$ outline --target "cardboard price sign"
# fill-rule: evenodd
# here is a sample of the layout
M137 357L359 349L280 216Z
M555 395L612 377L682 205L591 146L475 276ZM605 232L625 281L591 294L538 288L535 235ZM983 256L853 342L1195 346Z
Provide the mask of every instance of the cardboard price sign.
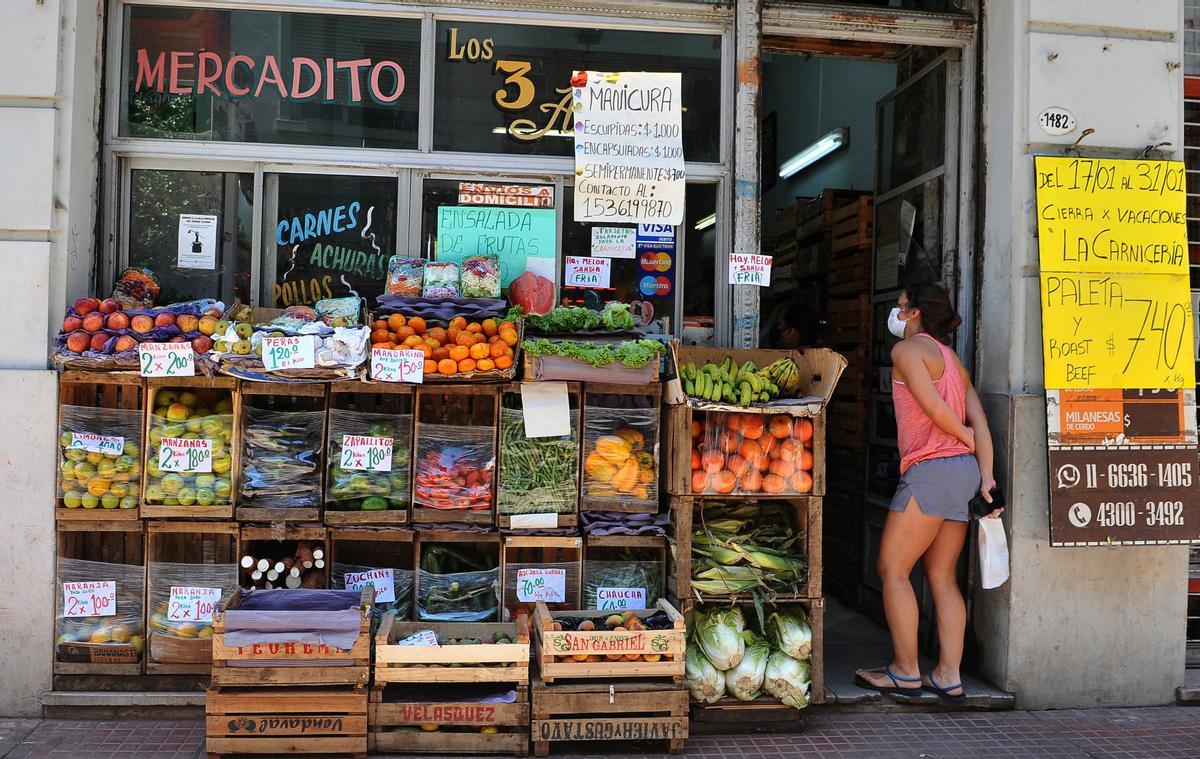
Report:
M188 439L163 437L160 444L158 465L160 470L185 473L211 473L213 453L212 439Z
M138 348L140 375L146 377L175 377L195 375L194 350L189 343L148 343L140 343Z
M125 438L121 436L105 436L88 433L71 433L70 442L66 445L66 450L82 450L92 453L119 455L124 452Z
M396 642L396 645L413 646L439 646L436 634L431 630L423 630Z
M346 572L345 577L346 590L360 590L368 585L373 585L376 603L386 603L395 601L394 571L390 568L383 568L379 569L373 569L363 572ZM434 643L436 646L436 637Z
M262 357L264 368L268 371L278 371L288 369L310 369L315 367L315 347L313 342L314 338L310 335L300 335L298 336L272 337L264 337L262 343Z
M518 601L530 603L540 601L550 603L564 603L566 599L566 569L539 567L537 568L521 568L517 572L516 594Z
M729 284L768 287L771 281L772 256L731 253L729 264Z
M211 622L215 611L219 606L222 593L220 588L192 586L171 586L168 602L167 620L171 622Z
M608 258L567 256L565 260L564 281L564 286L594 289L610 289L611 267L612 260Z
M339 465L341 469L382 472L391 472L394 438L353 435L342 435L342 447Z
M646 609L646 590L642 588L608 588L602 587L597 589L596 598L597 608L601 610L613 610Z
M117 607L115 579L102 581L68 582L62 583L63 597L63 618L75 618L97 616L116 616Z
M400 350L373 348L370 361L370 371L372 379L386 382L423 383L425 357L422 351L404 349Z

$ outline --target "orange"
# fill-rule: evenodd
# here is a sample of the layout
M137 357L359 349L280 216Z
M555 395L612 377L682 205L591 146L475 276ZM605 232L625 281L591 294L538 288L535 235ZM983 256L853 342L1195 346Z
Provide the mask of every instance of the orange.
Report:
M438 362L438 373L445 375L451 375L457 373L457 363L452 359L446 358L448 359L443 359Z
M794 469L793 463L782 459L779 459L771 462L769 466L769 472L782 478L787 478L793 473Z
M498 358L505 355L508 349L502 342L492 343L490 349L490 355L494 358Z
M501 330L499 334L504 343L509 346L514 346L518 343L517 333L513 330Z
M372 330L381 329L388 330L388 324L386 320L376 319L378 320L373 321L371 326Z
M802 450L799 456L798 465L799 469L809 472L813 469L814 464L814 460L812 452L808 450Z
M456 344L457 336L463 331L455 327L451 327L446 334L446 338L443 342L447 344Z
M692 420L691 425L691 437L694 439L699 438L703 430L703 426L699 420Z
M391 338L391 333L386 329L374 329L371 334L371 341L374 343L380 343L389 341Z
M739 450L739 446L741 442L741 438L737 433L726 430L720 433L717 437L717 444L720 449L727 453L733 453Z
M458 370L462 372L468 372L476 369L476 361L470 358L465 358L457 362Z
M762 476L758 470L751 468L741 477L739 484L740 490L744 492L759 492L762 488Z
M432 358L439 361L443 359L449 358L450 348L444 347L438 347L432 351Z
M465 317L458 316L452 319L449 324L450 329L463 330L467 325L467 321Z
M709 474L703 471L696 471L692 473L691 485L692 492L706 492L709 488Z
M696 471L702 468L700 452L697 448L691 451L691 470Z
M748 463L740 456L733 454L728 459L726 466L728 470L738 477L742 477L749 469Z
M723 469L712 475L712 490L722 494L732 492L738 480L733 473L728 470Z
M433 349L427 344L423 344L418 347L426 358L431 358Z
M749 460L762 454L762 449L758 442L753 440L744 440L739 447L738 451L743 458Z
M793 435L802 442L808 442L813 437L813 426L810 420L801 418L796 420L793 430Z
M804 471L796 471L791 477L789 481L790 487L795 491L799 493L807 493L811 491L813 484L813 479L809 473Z
M434 327L426 330L426 335L427 337L444 343L446 339L446 330L441 327Z
M457 345L470 347L475 341L473 334L469 332L463 331L458 334L455 341Z
M702 468L709 473L715 473L723 469L725 464L725 458L721 451L714 449L706 449L701 456Z
M489 354L489 350L487 345L478 343L470 347L469 351L470 357L477 360L481 359L488 358Z
M422 339L418 336L412 335L403 340L402 344L409 348L414 348L423 344Z
M756 440L762 438L765 431L765 424L761 415L746 415L742 418L741 425L741 433L748 439Z
M424 363L424 374L432 374L438 372L438 362L433 360L429 360L427 359Z
M487 319L482 322L481 326L485 334L489 336L497 335L498 331L498 325L494 319Z
M502 331L507 329L516 332L516 326L513 322L509 321L502 321L498 326L498 330Z
M406 339L411 336L415 335L417 333L409 326L404 326L395 331L398 338L402 339Z
M510 368L513 363L512 357L506 355L495 358L495 362L496 368L502 370Z
M763 479L762 488L765 492L773 494L782 493L786 487L786 481L778 475L774 474L768 474Z
M426 330L426 323L424 319L420 317L413 317L408 320L407 324L417 334L423 334Z
M467 331L474 333L482 333L483 329L481 324L477 322L471 322L466 327Z
M477 369L480 371L490 371L496 368L495 362L490 358L482 358L477 360Z
M792 423L790 417L786 415L778 415L771 417L769 425L769 429L772 436L778 439L782 439L790 437L792 433Z
M387 319L388 328L395 332L402 327L404 327L406 323L405 317L401 314L392 314Z
M466 346L460 345L456 345L449 350L449 357L455 361L460 361L470 357L470 350Z
M778 458L785 461L791 462L795 462L798 457L802 454L803 450L802 446L795 440L789 439L783 441L778 448L779 454Z

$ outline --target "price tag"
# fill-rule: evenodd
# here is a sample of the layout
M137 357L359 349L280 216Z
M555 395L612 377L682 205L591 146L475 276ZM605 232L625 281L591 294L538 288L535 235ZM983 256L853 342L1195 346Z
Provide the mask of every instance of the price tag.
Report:
M390 567L380 569L373 569L363 572L347 572L345 576L345 585L348 590L361 590L368 584L373 585L375 592L375 603L382 603L394 602L396 600L394 582L394 571ZM433 644L436 645L436 637Z
M566 569L540 567L519 569L517 573L517 599L521 602L533 602L540 601L550 603L565 603Z
M189 439L165 437L161 440L158 465L161 470L165 471L191 473L212 473L212 441L207 439Z
M195 375L194 352L190 343L141 343L138 347L140 374L147 377L174 377Z
M63 617L74 618L97 616L114 616L116 612L116 580L111 580L99 581L71 582L62 583L63 593Z
M565 256L564 286L597 289L610 289L610 284L612 258Z
M378 348L373 348L371 357L370 370L372 379L385 382L423 383L425 355L422 351L405 349L397 350Z
M222 593L220 588L185 586L171 586L168 607L167 620L171 622L211 622L214 613L220 602Z
M65 449L72 450L83 450L87 452L104 454L119 455L123 453L125 442L124 436L104 436L87 433L71 433L71 439Z
M771 270L773 257L754 254L743 254L731 253L729 264L729 284L738 285L749 285L767 287L771 285Z
M315 367L315 348L312 335L300 335L298 336L272 337L264 337L262 344L262 357L264 368L268 371L276 371L288 369L310 369Z
M402 640L396 642L396 645L413 646L438 646L439 644L435 633L430 630L423 630Z
M596 593L597 608L601 610L611 610L646 609L646 592L644 588L617 588L599 587Z
M343 435L341 456L339 465L341 469L383 472L390 472L392 467L393 438L355 435Z

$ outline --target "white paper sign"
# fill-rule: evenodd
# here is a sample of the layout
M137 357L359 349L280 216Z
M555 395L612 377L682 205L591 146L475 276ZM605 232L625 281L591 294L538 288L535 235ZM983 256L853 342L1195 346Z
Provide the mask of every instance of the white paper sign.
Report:
M372 348L370 371L372 379L385 382L423 383L425 357L423 351L403 349L399 350L377 348Z
M147 342L138 345L140 376L156 377L195 376L194 353L192 346L188 343L159 343Z
M565 592L566 570L561 568L538 567L534 568L522 568L517 571L516 594L519 602L533 602L540 601L550 603L563 603L566 599Z
M611 610L646 609L646 592L644 588L617 588L599 587L596 593L597 609L604 610Z
M63 617L74 618L97 616L115 616L116 610L116 580L69 582L62 583L63 595Z
M575 71L572 80L576 172L574 220L578 222L682 224L684 210L685 174L682 138L681 74L636 72L615 73Z
M606 289L610 288L611 264L611 259L605 258L581 257L567 256L565 260L564 286L594 289Z
M179 268L215 270L216 266L218 216L212 215L201 215L179 214L177 262Z
M214 612L220 603L222 593L220 588L192 586L171 586L168 604L167 620L171 622L211 622Z
M369 584L374 586L376 603L386 603L395 601L394 571L390 568L383 568L379 569L373 569L363 572L346 572L345 577L346 589L360 591Z
M213 452L212 439L191 439L163 437L160 444L158 466L163 471L187 473L211 473Z
M70 440L66 447L67 450L83 450L87 452L104 454L119 455L124 452L125 438L121 436L105 436L88 433L78 433L72 432Z
M617 227L595 226L591 230L591 256L596 257L631 259L636 256L637 227Z
M768 256L753 254L743 254L731 253L729 265L729 284L740 285L769 286L771 281L772 256Z
M570 425L571 417L566 382L525 382L521 384L522 408L526 438L559 437L570 435L571 430Z
M315 351L314 340L311 335L298 335L300 336L264 337L262 344L263 349L262 358L264 366L267 371L277 371L287 369L310 369L315 367Z
M339 464L341 469L381 472L390 472L392 467L393 445L394 438L354 435L347 434L342 436L342 446Z
M513 514L510 518L510 528L515 530L518 529L556 529L558 526L558 514L554 512L537 514Z
M396 642L396 645L413 646L439 646L435 632L429 630L423 630Z

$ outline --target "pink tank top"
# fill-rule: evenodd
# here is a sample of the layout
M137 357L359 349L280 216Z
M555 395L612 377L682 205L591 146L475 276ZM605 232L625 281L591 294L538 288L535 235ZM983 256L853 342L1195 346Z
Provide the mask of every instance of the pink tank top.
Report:
M902 474L915 464L930 459L951 457L970 453L970 449L958 439L942 430L924 411L904 382L893 379L892 386L901 462L900 470ZM966 419L966 390L961 374L957 371L952 352L947 346L926 333L921 333L915 337L926 337L935 343L941 351L944 363L944 369L941 377L933 382L937 392L964 423Z

